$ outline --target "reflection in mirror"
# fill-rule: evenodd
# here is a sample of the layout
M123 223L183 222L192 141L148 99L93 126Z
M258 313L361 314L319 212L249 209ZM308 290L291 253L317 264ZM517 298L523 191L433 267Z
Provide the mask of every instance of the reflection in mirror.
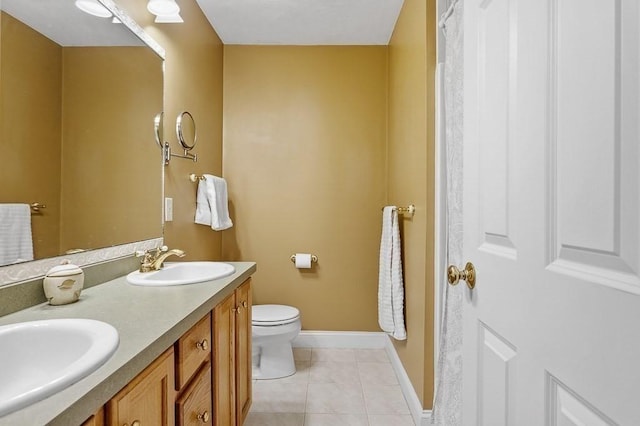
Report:
M163 129L164 124L163 122L164 112L161 111L155 116L154 121L155 140L160 149L163 149L163 140L164 142Z
M197 136L195 122L192 116L188 111L184 111L178 115L176 122L176 131L178 140L181 145L185 150L185 151L189 151L195 147L197 140Z
M131 22L127 16L120 15L120 21L90 16L76 8L73 0L50 2L38 0L1 0L0 65L0 147L4 159L0 172L0 214L5 203L29 204L37 202L48 206L31 215L31 230L34 260L81 251L162 237L162 209L161 157L154 141L153 117L163 108L163 59L120 22ZM0 235L0 254L12 238L6 235ZM0 265L12 264L20 260L0 257Z

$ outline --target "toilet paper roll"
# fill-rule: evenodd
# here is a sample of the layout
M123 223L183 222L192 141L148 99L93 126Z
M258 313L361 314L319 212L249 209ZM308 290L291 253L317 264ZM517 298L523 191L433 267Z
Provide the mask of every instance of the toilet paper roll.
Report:
M295 258L295 264L296 268L301 269L306 269L311 268L312 261L312 257L311 254L307 253L296 253Z

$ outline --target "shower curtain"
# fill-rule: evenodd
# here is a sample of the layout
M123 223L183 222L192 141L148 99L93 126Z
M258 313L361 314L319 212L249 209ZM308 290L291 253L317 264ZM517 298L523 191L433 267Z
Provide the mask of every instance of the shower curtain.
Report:
M446 42L445 46L444 85L444 103L446 170L446 201L447 221L446 228L447 250L447 264L462 265L463 236L462 207L463 176L462 172L463 142L463 0L454 0L453 13L446 20L444 27ZM457 426L462 424L462 315L463 285L451 286L447 284L445 276L441 278L441 325L438 360L436 379L436 391L431 419L433 424L444 426Z

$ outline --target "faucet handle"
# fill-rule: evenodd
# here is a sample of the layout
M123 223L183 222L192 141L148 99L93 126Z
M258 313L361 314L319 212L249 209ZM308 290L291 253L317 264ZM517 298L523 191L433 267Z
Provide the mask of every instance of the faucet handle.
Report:
M136 250L134 254L135 254L135 257L142 257L146 255L147 253L147 251L141 250Z
M162 246L157 249L159 253L162 252L167 252L169 250L168 246L164 245Z

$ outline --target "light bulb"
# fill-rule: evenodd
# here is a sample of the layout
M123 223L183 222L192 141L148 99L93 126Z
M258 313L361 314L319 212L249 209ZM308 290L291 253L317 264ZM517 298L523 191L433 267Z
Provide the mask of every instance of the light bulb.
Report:
M108 18L112 16L111 12L96 0L75 0L75 6L84 12L95 16L104 18Z
M180 8L176 2L172 0L149 0L147 7L148 11L157 16L175 16L180 12Z

